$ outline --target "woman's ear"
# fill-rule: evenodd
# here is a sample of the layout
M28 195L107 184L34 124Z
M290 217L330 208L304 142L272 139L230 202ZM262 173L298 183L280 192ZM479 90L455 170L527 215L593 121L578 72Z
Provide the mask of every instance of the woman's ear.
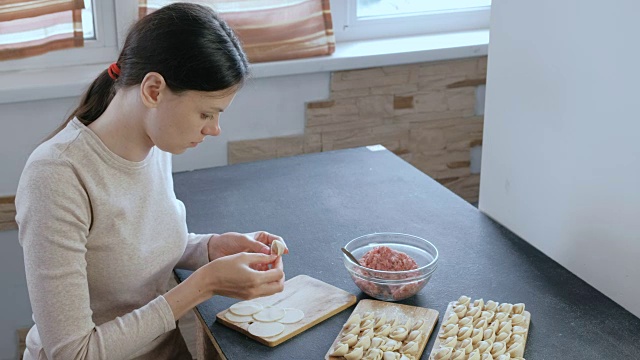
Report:
M145 76L141 83L140 92L141 99L144 105L150 108L155 108L162 99L162 93L167 87L166 83L162 75L156 72L148 72Z

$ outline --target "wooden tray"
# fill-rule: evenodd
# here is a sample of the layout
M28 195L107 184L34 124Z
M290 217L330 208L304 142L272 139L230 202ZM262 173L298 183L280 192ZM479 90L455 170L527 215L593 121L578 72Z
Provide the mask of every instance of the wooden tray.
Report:
M366 299L360 301L352 313L349 318L350 319L357 314L362 317L366 312L373 311L377 316L385 312L387 319L397 318L404 322L409 319L415 321L421 319L425 321L424 335L419 345L419 351L416 358L419 359L429 339L438 319L438 311L426 308L399 304L395 303ZM339 333L325 356L325 360L333 360L344 359L344 357L334 357L329 355L341 338L341 333Z
M285 324L285 328L282 333L273 337L264 338L250 334L247 330L251 323L232 323L224 316L228 309L224 310L217 314L217 321L232 329L236 330L257 341L270 347L276 346L329 318L356 303L357 299L354 295L336 287L306 275L299 275L285 282L284 291L267 297L258 298L251 301L260 303L264 306L276 306L284 308L296 308L304 311L305 317L297 323L291 324Z
M527 341L530 324L531 314L526 310L521 314L525 316L525 326L527 331L524 335L524 341L520 351L516 352L516 357L523 357L524 352L526 347L526 341ZM441 328L438 331L436 340L432 349L429 359L432 359L435 354L440 347L440 343L441 339L440 339L439 335ZM443 318L443 324L453 312L454 305L456 304L456 301L449 303L445 314ZM473 299L470 301L473 302Z

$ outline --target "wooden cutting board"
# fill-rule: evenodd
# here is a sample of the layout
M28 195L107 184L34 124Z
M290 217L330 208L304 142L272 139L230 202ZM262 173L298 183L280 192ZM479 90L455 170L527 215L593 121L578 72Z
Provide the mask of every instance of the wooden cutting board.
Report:
M515 355L518 357L523 357L526 346L530 324L531 314L526 310L521 314L525 316L525 323L524 327L525 327L527 331L524 335L524 340L522 348ZM443 318L443 322L446 321L453 312L453 308L456 303L454 300L454 302L450 302L448 306L445 314ZM438 336L435 342L430 355L430 360L434 356L438 349L440 349L440 343L442 339ZM441 328L438 332L440 332Z
M303 311L305 315L303 319L296 323L286 324L283 332L273 337L264 338L250 334L247 329L251 323L233 323L226 319L225 314L229 309L224 310L217 314L217 321L232 329L236 330L257 341L270 347L274 347L344 310L356 303L356 296L336 287L306 275L300 275L286 281L283 292L266 297L250 300L266 306L275 306L283 308L295 308Z
M422 319L425 323L424 332L421 341L418 345L420 349L415 359L420 359L433 330L438 320L439 312L435 310L426 308L406 305L389 302L365 299L360 301L348 319L350 319L357 314L362 318L365 313L372 311L376 316L386 314L387 320L397 318L403 323L410 319L414 321ZM335 360L344 359L344 357L334 357L329 355L342 337L342 328L340 333L339 333L325 356L325 360Z

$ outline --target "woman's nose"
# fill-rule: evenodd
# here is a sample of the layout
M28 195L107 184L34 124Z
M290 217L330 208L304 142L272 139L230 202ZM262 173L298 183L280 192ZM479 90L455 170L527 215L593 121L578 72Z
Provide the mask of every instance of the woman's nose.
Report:
M213 136L218 136L221 132L221 130L219 124L215 123L217 124L210 124L204 127L202 131L203 136L204 135Z

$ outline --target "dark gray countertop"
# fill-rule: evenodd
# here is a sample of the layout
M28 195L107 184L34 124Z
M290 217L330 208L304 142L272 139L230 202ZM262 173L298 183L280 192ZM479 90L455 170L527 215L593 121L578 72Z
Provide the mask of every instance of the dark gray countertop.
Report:
M355 294L361 299L367 297L352 282L342 263L340 247L355 237L372 232L402 232L426 238L438 248L440 255L439 266L429 284L417 295L399 303L430 308L440 311L440 321L448 303L465 294L473 298L513 303L524 302L532 317L525 355L528 360L557 359L640 359L640 320L548 257L409 164L388 151L370 151L365 147L179 173L174 174L176 196L186 204L189 231L199 233L248 232L263 230L282 236L291 250L284 263L287 278L306 274ZM238 300L216 297L198 306L198 310L228 359L322 359L353 309L348 309L274 348L267 347L215 322L215 315ZM421 358L427 359L435 339L433 334ZM180 270L177 275L183 280L190 272Z

